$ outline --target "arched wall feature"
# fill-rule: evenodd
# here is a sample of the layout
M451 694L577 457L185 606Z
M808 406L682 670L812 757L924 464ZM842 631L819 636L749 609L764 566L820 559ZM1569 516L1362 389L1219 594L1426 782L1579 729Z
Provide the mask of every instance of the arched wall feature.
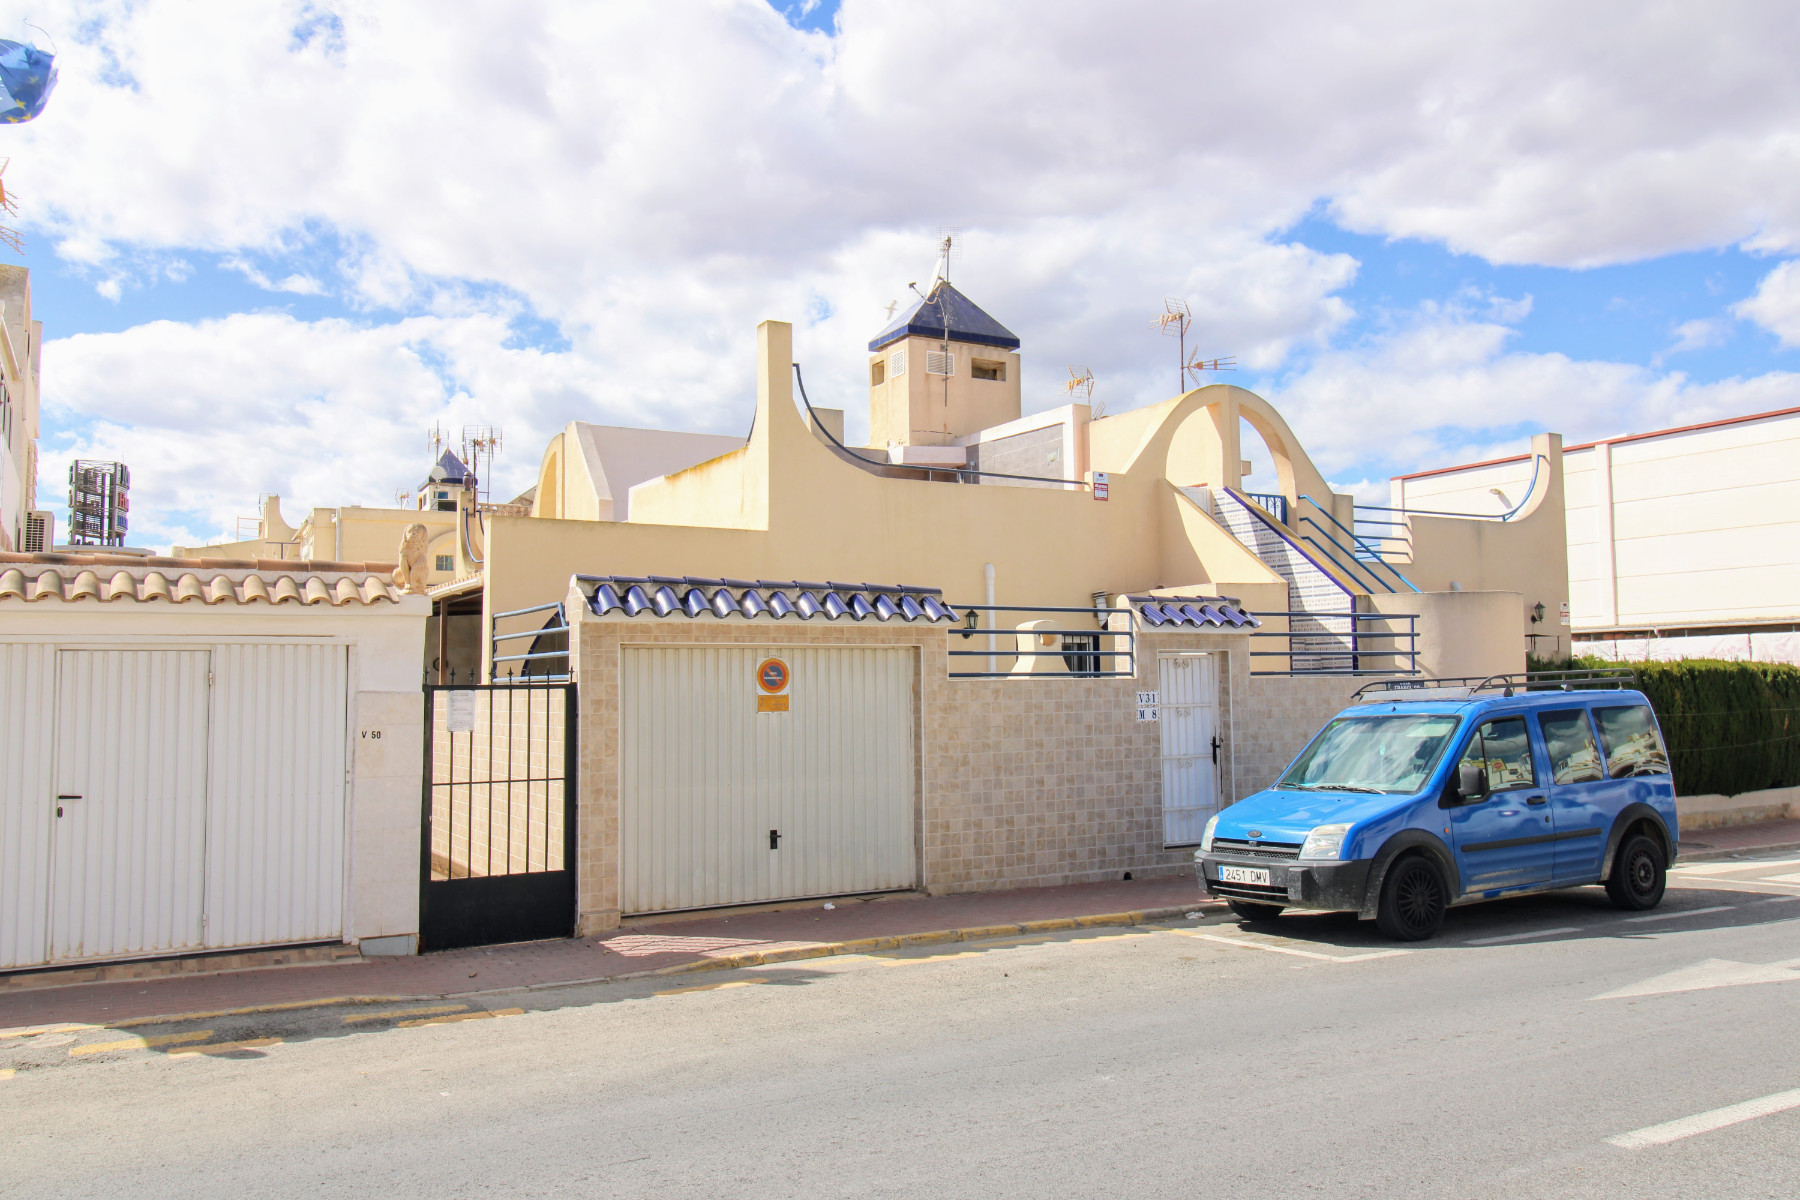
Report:
M1285 495L1294 500L1301 494L1310 494L1323 503L1331 491L1323 477L1300 446L1299 441L1280 414L1263 397L1233 385L1215 384L1195 389L1146 413L1144 434L1123 468L1129 472L1148 466L1176 485L1241 486L1241 448L1238 421L1247 420L1268 446ZM1187 428L1204 409L1205 417L1197 432ZM1200 478L1181 477L1202 471Z
M542 461L533 506L532 517L555 519L562 517L563 474L563 451L564 434L559 432L551 438Z

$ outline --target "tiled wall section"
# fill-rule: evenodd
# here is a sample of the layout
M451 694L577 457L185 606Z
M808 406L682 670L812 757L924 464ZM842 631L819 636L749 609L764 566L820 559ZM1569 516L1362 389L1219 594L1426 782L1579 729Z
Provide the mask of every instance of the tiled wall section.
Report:
M944 628L898 625L586 619L577 625L580 743L579 841L581 933L612 927L618 921L618 676L621 645L732 644L910 646L919 654L914 720L921 726L921 751L916 770L921 884L932 893L1068 883L1185 869L1192 851L1163 849L1159 725L1136 721L1136 691L1156 688L1155 656L1161 650L1206 650L1227 655L1230 668L1221 696L1225 749L1222 784L1227 802L1267 784L1326 718L1343 705L1357 681L1340 678L1299 680L1249 676L1249 638L1240 634L1160 633L1140 637L1138 679L1080 679L1055 676L997 680L950 680Z

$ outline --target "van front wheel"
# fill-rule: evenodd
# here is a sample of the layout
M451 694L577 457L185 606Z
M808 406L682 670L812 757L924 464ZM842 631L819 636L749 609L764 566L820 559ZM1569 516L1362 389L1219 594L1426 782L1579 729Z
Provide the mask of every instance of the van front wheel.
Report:
M1625 839L1618 852L1606 884L1608 895L1616 907L1628 910L1648 910L1661 902L1666 885L1666 868L1661 848L1653 838L1637 833Z
M1280 906L1242 901L1234 899L1228 901L1229 908L1240 918L1246 921L1255 922L1271 921L1279 917L1284 909Z
M1431 937L1441 927L1447 905L1447 892L1441 872L1428 859L1416 855L1399 860L1389 869L1382 883L1377 910L1377 926L1384 935L1397 940L1416 941Z

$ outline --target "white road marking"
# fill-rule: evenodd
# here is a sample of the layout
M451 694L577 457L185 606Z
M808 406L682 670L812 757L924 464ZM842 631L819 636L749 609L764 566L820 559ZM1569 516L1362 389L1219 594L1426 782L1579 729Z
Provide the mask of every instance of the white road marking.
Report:
M1730 862L1717 860L1699 863L1681 865L1669 868L1669 874L1683 874L1697 872L1742 871L1778 868L1779 867L1800 866L1800 858Z
M1491 945L1514 941L1554 936L1564 934L1582 932L1582 927L1559 927L1529 932L1466 940L1463 945Z
M1800 896L1781 895L1769 898L1762 902L1766 903L1779 903L1800 901Z
M1696 915L1702 915L1730 911L1736 906L1728 905L1719 905L1687 910L1672 911L1620 919L1625 923L1658 921Z
M1774 886L1782 888L1794 887L1799 885L1769 880L1739 877L1691 875L1682 878L1681 883L1696 882L1729 883L1746 886Z
M1609 1144L1625 1149L1636 1149L1669 1143L1736 1124L1800 1107L1800 1087L1687 1117L1643 1128L1606 1139Z
M1800 883L1800 872L1769 877L1767 882Z
M1409 954L1408 950L1397 949L1350 955L1335 955L1297 949L1292 947L1272 945L1255 941L1184 930L1170 930L1174 934L1235 947L1256 949L1264 951L1338 963L1360 962Z
M1731 960L1707 959L1689 966L1591 998L1595 1000L1618 999L1752 984L1800 981L1800 959L1766 964L1751 964Z

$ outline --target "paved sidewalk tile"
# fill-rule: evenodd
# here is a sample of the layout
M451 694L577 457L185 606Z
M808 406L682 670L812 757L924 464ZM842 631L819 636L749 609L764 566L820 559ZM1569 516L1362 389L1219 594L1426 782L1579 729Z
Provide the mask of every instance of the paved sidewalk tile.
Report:
M408 957L363 959L346 963L41 988L0 993L0 1028L67 1022L106 1023L150 1016L305 1003L340 997L437 996L601 979L741 953L856 939L1199 904L1202 897L1190 872L1164 878L929 897L910 895L766 911L637 924L597 937L474 948Z

